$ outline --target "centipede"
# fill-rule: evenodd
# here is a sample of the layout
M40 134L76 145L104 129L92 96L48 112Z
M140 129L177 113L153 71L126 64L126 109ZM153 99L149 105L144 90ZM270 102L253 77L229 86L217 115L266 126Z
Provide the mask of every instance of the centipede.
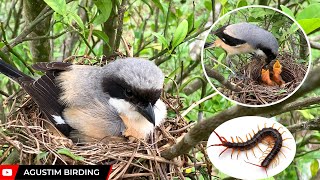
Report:
M256 147L263 152L263 156L259 158L261 162L260 164L255 164L245 161L246 162L253 165L264 168L264 169L268 177L267 170L268 166L269 167L272 162L279 162L278 158L278 154L281 153L285 157L284 153L281 150L282 147L290 148L283 146L283 141L292 138L282 138L282 136L285 131L281 133L279 132L282 127L275 129L273 123L272 127L266 127L266 123L264 128L260 129L258 125L258 130L256 133L252 128L253 136L250 133L246 134L246 141L243 141L240 136L235 136L236 142L232 136L231 138L231 142L227 140L214 131L215 135L220 139L221 144L213 144L208 146L207 148L214 146L223 146L227 148L220 152L219 157L226 151L232 148L231 157L232 158L234 152L238 150L237 159L241 151L245 151L247 159L249 159L247 153L250 149L255 157L256 157L253 149ZM267 144L268 148L264 151L259 147L259 143ZM248 134L250 135L248 139Z

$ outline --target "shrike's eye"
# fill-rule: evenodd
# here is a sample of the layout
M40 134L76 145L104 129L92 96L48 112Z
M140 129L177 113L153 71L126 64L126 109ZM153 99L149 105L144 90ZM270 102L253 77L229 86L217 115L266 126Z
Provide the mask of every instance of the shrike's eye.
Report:
M133 97L133 93L130 89L126 89L125 92L125 96L129 98L132 98Z

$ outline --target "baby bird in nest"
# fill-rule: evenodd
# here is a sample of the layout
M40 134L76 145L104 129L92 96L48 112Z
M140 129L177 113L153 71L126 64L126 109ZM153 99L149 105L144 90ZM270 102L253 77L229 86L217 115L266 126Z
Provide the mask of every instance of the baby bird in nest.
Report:
M273 66L273 71L271 79L270 77L270 73L269 69L266 70L262 68L261 73L261 79L263 83L269 86L273 86L277 85L282 86L285 84L285 80L284 82L281 76L282 69L282 65L280 63L277 59Z

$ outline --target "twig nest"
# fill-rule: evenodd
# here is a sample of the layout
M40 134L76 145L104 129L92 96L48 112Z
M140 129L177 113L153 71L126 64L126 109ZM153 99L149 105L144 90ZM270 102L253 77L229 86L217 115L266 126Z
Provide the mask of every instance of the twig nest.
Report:
M307 73L308 65L307 63L298 63L297 59L291 54L287 53L283 53L270 63L266 69L268 69L272 72L273 65L278 59L282 67L282 71L280 75L285 84L281 85L269 86L263 83L261 79L261 72L264 67L265 62L257 57L253 56L249 62L245 65L241 66L236 70L236 74L241 76L230 76L228 80L242 89L242 91L238 92L227 90L223 91L224 94L234 100L241 103L250 105L254 105L269 104L280 100L286 97L292 93L301 83ZM269 74L272 76L272 73Z
M171 146L180 137L189 130L183 127L188 125L182 118L178 118L167 119L165 123L155 130L155 131L148 140L136 140L132 142L126 138L120 137L107 137L103 140L81 143L73 142L59 133L54 127L42 114L35 103L31 100L23 101L21 97L11 101L8 103L14 103L13 108L9 111L13 112L7 119L6 123L0 125L4 130L1 135L0 144L5 155L1 159L1 163L4 162L13 149L17 149L19 153L17 159L20 164L27 164L29 165L36 164L112 164L113 169L109 179L127 178L131 179L144 177L154 179L171 179L174 177L183 177L183 173L184 169L192 168L194 164L189 163L188 156L181 156L174 159L176 160L167 160L160 155L163 150ZM164 102L176 102L170 97L165 97ZM174 104L168 104L169 107L175 107L180 105ZM200 144L203 153L205 153L205 147Z

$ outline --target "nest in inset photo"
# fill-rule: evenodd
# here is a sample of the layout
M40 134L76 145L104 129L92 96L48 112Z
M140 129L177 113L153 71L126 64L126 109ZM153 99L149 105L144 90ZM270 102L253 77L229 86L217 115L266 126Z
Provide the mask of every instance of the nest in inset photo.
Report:
M181 139L188 130L191 125L178 116L174 118L166 119L165 123L156 129L152 136L145 140L137 140L133 141L123 137L106 137L103 142L98 140L94 142L78 143L73 142L59 133L49 121L45 119L38 107L29 97L25 98L25 93L21 91L20 95L10 97L10 102L6 101L3 103L11 106L10 114L5 123L0 124L1 131L0 134L0 148L4 152L0 159L0 164L11 164L40 165L47 164L51 165L58 164L69 164L73 165L78 164L93 165L97 164L112 165L112 171L110 175L110 179L172 179L176 177L184 178L183 173L185 169L190 169L195 166L187 155L182 155L171 161L161 157L161 152ZM170 108L175 108L180 106L178 100L168 95L163 99ZM205 145L200 144L196 148L195 152L201 151L205 155ZM207 159L202 162L205 166L209 160ZM211 170L206 171L211 173Z
M236 91L225 88L223 88L221 92L228 97L238 102L249 105L257 105L268 104L276 102L288 96L300 85L304 78L307 72L308 67L308 63L298 63L297 59L293 55L289 53L282 53L266 67L264 61L255 56L251 57L251 59L248 63L238 67L237 71L235 71L236 75L230 75L228 81L237 87ZM268 85L262 81L262 77L261 74L263 69L270 71L270 76L272 76L273 67L276 61L280 62L282 69L280 76L281 76L283 84L281 85L276 84L272 85Z

